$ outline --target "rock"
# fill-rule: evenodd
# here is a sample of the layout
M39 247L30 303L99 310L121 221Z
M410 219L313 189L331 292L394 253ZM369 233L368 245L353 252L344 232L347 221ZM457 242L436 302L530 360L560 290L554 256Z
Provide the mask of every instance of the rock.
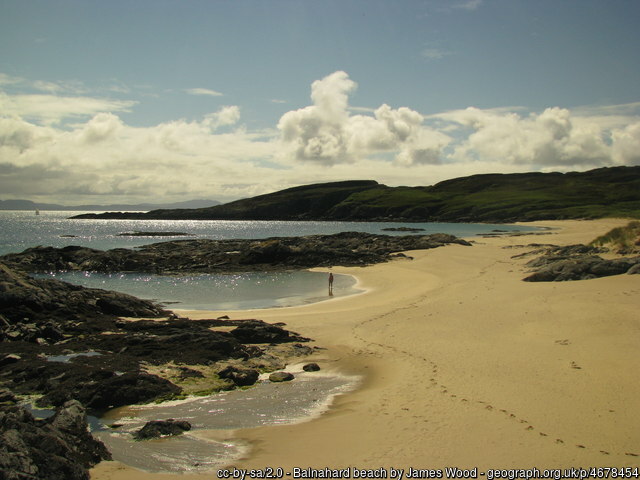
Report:
M8 354L0 358L0 367L3 367L11 364L16 363L21 360L21 356L14 354Z
M622 274L627 272L633 268L640 264L640 257L630 258L623 258L607 260L595 255L586 256L582 255L568 258L564 257L548 256L529 262L528 266L533 266L539 268L536 272L526 277L523 281L559 281L582 280Z
M121 406L148 402L180 393L182 389L167 380L154 375L140 372L128 372L117 376L113 372L88 370L93 378L79 379L74 376L64 379L57 385L50 382L41 382L38 386L48 392L35 403L39 406L51 405L58 406L63 404L71 398L76 398L89 409L100 411Z
M630 268L627 272L627 274L640 274L640 262L638 262Z
M153 438L157 438L165 436L173 436L182 434L185 431L191 430L191 424L186 421L179 421L172 419L166 420L148 421L139 431L134 433L133 435L136 440L144 440Z
M204 374L200 371L185 367L179 367L180 374L179 375L180 380L184 380L188 378L204 378Z
M238 368L233 366L229 366L217 373L220 378L229 379L233 381L235 385L240 386L249 386L255 384L259 377L259 371L251 369L246 369Z
M269 380L272 382L284 382L293 380L295 378L293 374L289 373L290 372L278 371L280 372L275 372L271 374L270 373Z
M107 272L132 271L156 273L218 272L266 271L298 269L333 265L356 266L390 261L392 254L409 250L434 248L453 243L469 246L469 242L447 234L387 236L358 232L345 232L332 235L313 235L301 237L283 237L258 240L213 240L209 239L179 240L146 245L134 250L122 248L102 251L81 247L67 247L63 248L43 247L30 248L20 253L6 255L1 258L7 265L27 271L41 272L67 270ZM120 305L106 298L101 303L106 312L119 312Z
M87 399L85 405L89 408L99 410L139 403L146 403L164 396L174 395L180 393L181 389L167 380L154 375L138 372L131 372L118 376L112 377L98 384L95 389Z
M290 336L290 332L274 325L262 324L242 324L229 333L243 343L280 343L297 340L295 338Z
M50 480L89 480L88 469L102 460L111 460L111 455L103 444L93 438L89 432L83 407L74 401L67 404L52 417L46 420L37 420L23 407L16 405L0 405L0 478L15 480L29 479Z
M5 265L0 262L0 314L6 319L2 323L4 327L0 332L0 337L12 341L24 341L36 343L40 339L52 344L65 339L65 325L88 317L99 318L113 318L117 316L146 317L157 317L168 313L151 302L137 299L129 295L103 290L84 288L52 279L34 279Z
M17 403L17 400L14 394L10 390L4 389L0 389L0 404L13 404Z
M231 361L239 367L229 373L228 387L251 385L257 381L258 372L241 366L240 361L261 357L266 349L263 344L301 345L295 351L311 351L298 343L308 340L279 326L253 319L245 320L215 319L197 320L167 316L167 320L121 320L116 314L136 316L162 312L151 303L115 293L75 286L58 281L33 279L0 263L0 376L17 394L40 395L37 406L61 406L74 398L87 408L98 412L114 407L170 398L183 391L173 383L158 376L142 373L143 363L156 366L171 363L178 365L180 379L202 376L198 368L188 368L192 365L210 366L217 363ZM52 356L89 352L100 352L93 356L73 356L64 363L50 360ZM83 249L60 249L66 255L76 254ZM228 327L236 327L230 333Z
M55 415L49 419L51 426L72 438L76 439L78 444L81 442L82 448L78 445L75 447L78 458L86 465L92 465L97 463L104 459L110 459L111 455L106 448L103 443L94 439L89 432L86 417L85 409L79 401L75 400L70 400L57 410Z
M389 231L408 232L418 232L426 230L424 228L410 227L390 227L388 228L383 228L382 231Z
M314 362L306 364L303 366L303 370L307 372L313 372L318 371L320 370L320 366L316 363L312 363Z

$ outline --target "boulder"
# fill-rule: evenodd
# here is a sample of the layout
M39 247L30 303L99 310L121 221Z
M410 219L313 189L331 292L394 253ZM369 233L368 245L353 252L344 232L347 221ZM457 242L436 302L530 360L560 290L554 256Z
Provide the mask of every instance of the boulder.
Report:
M157 438L167 436L173 436L182 434L185 431L191 430L191 424L186 421L180 421L172 419L168 419L166 420L157 420L148 422L138 431L133 434L134 438L137 440L145 440L153 438Z
M238 368L233 366L229 366L217 373L220 378L228 379L232 380L236 386L249 386L255 384L259 377L259 371L252 369L248 369Z
M312 362L312 363L305 364L303 367L303 370L307 372L313 372L318 371L320 370L320 366L316 363Z
M290 372L278 371L280 372L275 372L271 374L270 373L269 379L271 382L275 382L276 383L290 381L294 379L295 378L293 374L289 373Z

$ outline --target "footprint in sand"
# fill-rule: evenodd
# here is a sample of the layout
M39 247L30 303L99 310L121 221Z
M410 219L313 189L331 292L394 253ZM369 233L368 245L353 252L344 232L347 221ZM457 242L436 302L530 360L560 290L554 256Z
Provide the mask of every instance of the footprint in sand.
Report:
M586 446L580 444L576 444L576 447L583 449L587 448L586 447Z
M600 450L600 453L604 455L610 455L610 453L608 451Z
M572 369L581 369L583 368L579 366L576 362L572 361L570 365Z
M555 342L556 344L565 346L570 345L571 342L567 339L564 339L560 340L556 340Z
M556 439L555 442L557 444L564 444L564 441L560 439Z
M534 427L533 426L529 426L525 429L529 431L534 430Z

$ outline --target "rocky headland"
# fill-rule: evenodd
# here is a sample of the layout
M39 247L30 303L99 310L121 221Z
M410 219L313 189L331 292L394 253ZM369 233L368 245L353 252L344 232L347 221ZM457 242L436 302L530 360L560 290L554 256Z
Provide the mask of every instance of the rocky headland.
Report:
M4 255L0 260L13 268L29 272L72 271L116 272L141 272L161 274L198 273L229 273L236 272L290 270L334 266L362 266L389 261L394 255L404 251L429 249L451 244L470 245L468 241L446 234L392 236L353 232L346 232L332 235L315 235L300 237L278 237L259 240L219 240L199 239L162 242L131 249L120 248L104 251L78 246L70 246L62 248L46 247L29 248L21 253Z

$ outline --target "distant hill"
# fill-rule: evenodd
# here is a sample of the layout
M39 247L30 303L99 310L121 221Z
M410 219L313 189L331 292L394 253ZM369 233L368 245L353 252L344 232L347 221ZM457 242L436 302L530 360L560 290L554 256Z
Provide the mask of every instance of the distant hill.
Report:
M82 211L147 211L159 209L194 208L202 208L221 204L217 201L213 200L196 199L188 201L166 204L152 204L148 203L138 204L122 204L100 205L78 205L74 206L34 202L29 200L0 200L0 210L37 210Z
M548 219L597 218L611 216L640 218L640 167L610 167L583 172L559 173L488 174L457 178L426 187L389 187L370 180L336 182L296 187L269 194L206 208L192 209L161 209L142 214L127 214L111 213L100 215L83 215L79 218L195 219L288 220L427 221L462 222L506 222Z

